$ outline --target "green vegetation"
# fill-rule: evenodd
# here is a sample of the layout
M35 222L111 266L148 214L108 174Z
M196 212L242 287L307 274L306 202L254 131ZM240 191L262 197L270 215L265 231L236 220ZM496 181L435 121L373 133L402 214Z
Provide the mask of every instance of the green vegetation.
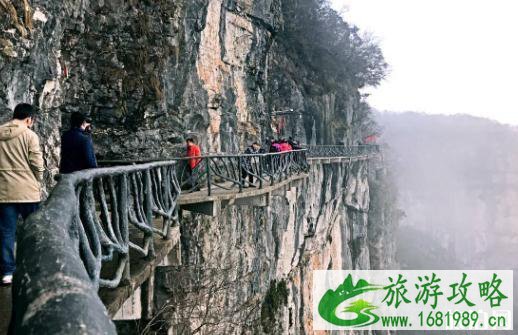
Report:
M281 306L286 305L289 292L287 288L286 283L284 280L277 282L274 279L271 283L261 307L261 323L264 333L273 333L276 328L276 317Z
M327 0L288 0L283 2L283 9L286 19L285 27L282 40L286 42L287 48L292 50L293 57L299 57L298 61L311 70L318 80L326 84L328 88L332 88L345 81L356 87L377 86L386 74L387 66L379 46L369 35L360 33L358 28L347 23L343 19L336 11L331 8Z

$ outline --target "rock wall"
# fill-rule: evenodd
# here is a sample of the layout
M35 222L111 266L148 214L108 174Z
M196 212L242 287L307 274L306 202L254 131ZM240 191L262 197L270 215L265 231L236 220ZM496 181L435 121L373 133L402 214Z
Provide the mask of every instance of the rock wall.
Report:
M95 141L100 157L118 158L145 157L171 155L187 136L193 135L199 139L205 151L236 151L251 139L260 139L267 109L264 100L265 62L272 39L273 25L280 12L275 10L272 1L231 1L227 0L165 1L57 1L35 0L25 4L7 0L1 2L10 11L0 12L0 67L2 74L0 82L0 115L4 120L18 102L32 102L42 109L42 117L37 130L45 140L57 139L50 144L55 148L59 142L60 116L73 111L80 111L90 115L96 124ZM47 153L49 169L55 168L57 151Z
M197 137L204 152L237 152L252 140L263 141L272 136L294 136L309 144L355 144L365 135L358 124L365 110L358 87L345 80L332 89L324 88L288 49L282 33L285 23L292 18L284 6L287 0L22 0L0 0L0 122L8 119L14 106L21 102L33 103L41 109L35 131L41 136L45 157L47 186L58 171L60 132L66 128L70 112L81 111L94 120L94 142L100 159L144 159L177 155L187 135ZM392 261L388 229L377 231L378 219L369 218L371 196L379 191L370 188L367 163L313 165L309 180L272 196L269 207L228 206L220 217L213 219L184 213L182 228L183 266L162 273L163 306L167 306L168 323L194 331L197 326L205 333L229 333L255 331L270 333L311 334L311 269L360 269L388 267ZM295 113L281 119L274 117L275 111L292 109ZM392 221L383 219L383 208L378 208L377 216L387 225ZM276 134L276 127L282 120L284 132Z
M23 1L1 0L0 5L0 89L0 121L6 120L17 103L30 102L40 107L41 113L36 129L43 139L47 167L51 175L56 172L60 131L67 126L69 112L80 111L91 116L95 124L94 139L100 158L144 158L169 156L177 153L187 135L198 137L204 151L239 151L252 140L262 141L275 134L277 120L272 114L278 110L293 109L297 114L285 116L283 136L293 135L308 143L354 143L363 136L353 122L362 111L361 97L357 88L346 80L333 90L327 90L312 78L310 71L293 59L293 52L287 50L282 34L284 23L291 18L285 11L282 0L185 0L167 1L77 0L55 1L41 0Z
M312 334L312 271L319 269L370 269L389 268L394 265L394 255L389 234L377 221L369 220L371 209L371 196L381 197L376 188L372 196L368 179L377 180L374 167L369 168L369 162L328 164L313 163L308 179L272 194L269 207L235 206L226 207L216 219L184 211L181 224L182 234L182 266L167 268L159 277L158 285L159 295L158 304L165 320L180 334L189 334L198 331L202 334L264 333L273 334ZM387 219L382 223L387 227L394 223ZM379 207L375 212L387 210Z

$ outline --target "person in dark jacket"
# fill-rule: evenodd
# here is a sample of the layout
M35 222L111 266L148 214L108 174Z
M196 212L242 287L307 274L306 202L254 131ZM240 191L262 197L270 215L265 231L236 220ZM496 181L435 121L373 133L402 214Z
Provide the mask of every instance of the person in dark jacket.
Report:
M249 187L255 187L254 182L253 172L258 173L258 171L253 171L254 169L252 165L252 160L255 158L251 156L247 157L245 156L242 161L242 166L241 170L243 182L243 186L246 187L246 180L248 176ZM244 153L246 155L253 155L261 153L261 147L259 143L255 142L247 148Z
M90 134L91 124L84 115L78 112L72 113L70 122L71 128L63 134L61 144L61 152L60 173L65 174L87 169L97 168L97 162L95 156L92 139Z
M292 148L294 150L300 150L301 148L301 147L298 141L293 139L294 138L290 137L289 136L288 143Z

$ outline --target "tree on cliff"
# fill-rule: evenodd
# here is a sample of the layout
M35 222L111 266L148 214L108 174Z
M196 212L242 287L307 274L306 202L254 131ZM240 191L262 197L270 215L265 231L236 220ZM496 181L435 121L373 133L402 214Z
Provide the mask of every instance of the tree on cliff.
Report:
M359 29L349 24L334 10L330 6L328 0L288 0L283 2L283 11L286 18L283 32L284 38L288 46L298 57L301 62L308 67L324 82L331 86L335 82L342 82L347 81L359 88L366 86L377 86L385 76L388 66L384 59L381 49L375 40L369 34L360 34Z
M162 294L158 293L159 298L155 302L157 310L153 319L136 325L139 334L145 335L159 333L171 329L178 335L204 334L212 332L220 334L235 333L238 329L245 333L255 333L261 326L261 300L259 294L249 299L241 299L243 289L250 286L251 275L238 276L235 272L239 264L232 264L232 266L215 268L206 266L198 266L188 265L165 267L161 269L161 284L158 289Z

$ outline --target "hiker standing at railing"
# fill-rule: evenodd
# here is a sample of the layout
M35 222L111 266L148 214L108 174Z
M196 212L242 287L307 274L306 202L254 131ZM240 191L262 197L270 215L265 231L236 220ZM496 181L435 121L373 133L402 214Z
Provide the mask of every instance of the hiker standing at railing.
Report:
M270 145L269 152L272 153L280 152L281 150L281 146L279 142L279 140L271 140Z
M291 145L290 145L286 139L281 139L280 142L280 151L283 152L292 151L293 149Z
M186 157L193 157L187 161L187 171L189 183L191 188L195 191L199 190L200 188L197 181L197 175L196 168L199 164L201 162L201 158L195 158L201 156L201 151L199 146L195 142L193 138L186 138Z
M25 220L28 216L37 210L41 199L41 182L43 178L44 165L38 136L30 129L33 125L35 112L33 106L28 104L20 104L15 107L12 121L0 126L0 273L2 277L1 285L10 285L15 268L14 248L17 222L20 215Z
M70 123L70 129L63 134L61 142L61 150L60 173L65 174L87 169L97 168L97 163L94 151L92 138L91 137L91 121L87 119L84 115L78 112L74 112L71 116Z
M242 174L243 187L255 187L254 183L254 179L253 172L258 173L258 171L254 171L253 164L253 160L258 158L250 156L248 157L244 156L242 160L241 174ZM261 153L261 145L257 142L253 142L244 152L245 155L252 155ZM246 184L246 180L248 176L248 186Z

